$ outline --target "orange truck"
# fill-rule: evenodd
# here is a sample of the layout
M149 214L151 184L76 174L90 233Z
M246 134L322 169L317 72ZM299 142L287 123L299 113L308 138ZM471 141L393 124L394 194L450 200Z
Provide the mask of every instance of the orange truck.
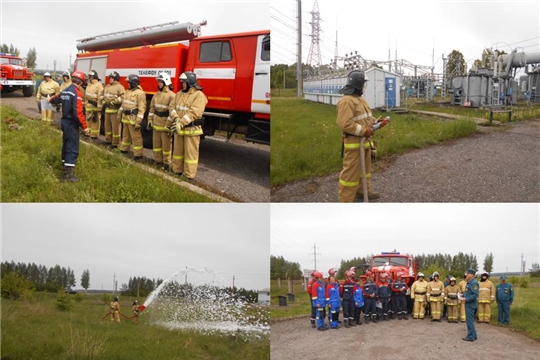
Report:
M0 89L2 93L10 93L18 90L22 90L24 96L29 97L33 95L35 83L33 79L34 73L28 70L23 64L23 60L15 55L8 53L0 53Z
M417 269L417 265L412 255L406 254L402 254L399 252L394 251L392 252L381 252L380 254L372 256L370 263L365 265L366 271L370 270L374 273L375 281L378 281L380 274L385 273L389 275L390 280L395 281L397 272L403 272L403 278L409 287L411 286L416 279ZM361 275L362 279L365 280L365 275Z
M224 131L228 140L234 133L244 135L247 141L266 144L270 144L270 30L264 30L201 37L201 26L207 25L205 21L198 24L173 22L81 39L77 45L78 51L75 69L87 73L91 70L97 71L98 75L108 83L107 75L114 70L121 75L121 83L127 88L126 77L131 74L139 75L141 86L147 95L148 104L157 90L157 84L155 79L159 72L166 72L171 76L175 93L181 88L179 77L184 71L194 71L208 101L204 114L203 132L205 136L213 136L216 130ZM151 141L151 131L142 125L145 148Z

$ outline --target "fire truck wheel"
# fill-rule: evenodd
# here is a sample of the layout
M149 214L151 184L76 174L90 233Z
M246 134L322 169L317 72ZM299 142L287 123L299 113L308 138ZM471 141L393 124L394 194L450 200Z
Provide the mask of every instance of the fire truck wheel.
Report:
M34 91L34 90L33 86L28 86L23 88L23 94L25 97L29 97L33 95Z

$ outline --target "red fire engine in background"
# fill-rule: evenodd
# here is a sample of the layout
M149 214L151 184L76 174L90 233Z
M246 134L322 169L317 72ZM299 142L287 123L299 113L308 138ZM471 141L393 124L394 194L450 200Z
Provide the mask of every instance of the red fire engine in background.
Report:
M365 265L366 271L369 270L373 272L375 277L375 281L378 281L380 274L385 273L389 275L390 280L395 281L397 272L403 272L403 279L407 284L410 287L416 279L417 269L417 265L412 255L404 254L394 251L392 252L383 252L372 257L370 263ZM361 275L361 279L365 280L365 275Z
M22 90L24 96L29 97L33 95L35 83L33 79L34 73L30 71L24 66L21 58L13 54L5 53L0 53L0 89L2 93L15 92L13 91Z
M122 84L127 87L125 79L129 74L139 75L141 86L147 95L148 104L157 90L157 84L155 79L159 72L167 72L171 77L175 92L182 88L178 78L185 70L194 72L208 100L204 115L203 135L212 136L217 129L226 132L228 140L234 133L245 135L247 141L270 144L270 31L266 30L200 37L200 29L206 22L198 24L173 22L97 36L79 40L77 47L81 51L77 56L75 69L87 73L93 69L108 84L107 75L114 70L120 74ZM142 125L145 147L151 147L151 132L146 130Z

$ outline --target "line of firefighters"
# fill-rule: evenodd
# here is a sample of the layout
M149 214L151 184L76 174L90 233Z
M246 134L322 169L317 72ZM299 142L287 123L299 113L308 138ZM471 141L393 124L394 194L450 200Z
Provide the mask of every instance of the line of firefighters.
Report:
M380 320L386 321L397 316L398 320L408 320L409 303L408 298L413 302L412 314L414 319L424 319L427 312L431 315L431 322L441 322L441 316L446 316L449 323L458 323L458 319L462 322L466 322L465 301L463 296L467 283L465 276L458 284L454 277L447 275L444 283L440 280L438 272L434 272L428 281L424 280L424 273L418 273L417 279L410 288L404 279L404 273L398 272L394 281L389 278L389 274L382 272L379 276L379 282L374 282L375 274L369 270L365 273L366 279L362 284L356 276L356 268L354 267L345 272L345 279L340 284L336 279L336 268L328 270L329 276L323 285L323 274L318 271L313 271L307 287L311 302L311 326L325 332L329 328L325 323L327 307L330 330L339 328L339 320L340 307L343 311L343 324L345 328L362 324L361 317L363 311L365 323L371 321L376 323ZM478 309L477 316L479 322L489 323L491 318L491 305L495 299L495 287L489 279L489 274L482 272L478 300ZM508 308L505 320L501 321L501 314L498 322L508 324L509 312ZM506 300L510 305L513 299L513 291Z
M84 89L80 89L82 93L84 108L84 119L79 119L78 114L62 114L62 118L77 120L75 126L87 129L92 140L97 143L101 126L101 117L103 112L105 133L105 143L111 150L118 149L126 155L132 146L134 161L141 161L143 153L142 124L147 107L146 95L140 85L140 78L136 74L127 75L128 91L120 82L120 75L114 70L109 75L109 83L104 88L96 71L92 70L87 74L88 82L84 73L77 71L72 74L68 71L63 72L63 82L61 86L51 79L50 73L45 73L44 78L37 90L36 99L42 115L42 121L51 125L54 120L54 111L52 107L43 108L41 101L52 98L69 89L72 84L72 75L77 73L77 79L81 78ZM150 103L148 117L147 130L153 130L153 161L166 172L171 166L174 174L191 180L195 177L198 165L200 137L203 133L202 128L202 116L208 101L197 81L196 75L192 72L183 72L180 77L182 88L174 94L170 76L163 71L156 76L157 90Z

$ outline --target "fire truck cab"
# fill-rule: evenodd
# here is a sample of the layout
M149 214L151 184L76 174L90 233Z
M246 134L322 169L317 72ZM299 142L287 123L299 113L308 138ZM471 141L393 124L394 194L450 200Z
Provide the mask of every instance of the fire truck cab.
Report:
M370 263L365 265L366 270L370 270L374 273L376 282L379 278L380 274L387 273L392 281L396 279L396 274L400 272L404 273L403 278L410 287L415 280L417 272L417 266L413 256L408 254L404 254L394 251L392 252L383 252L372 257ZM360 276L365 280L365 275Z
M24 96L29 97L33 95L35 83L33 79L34 74L25 67L21 58L9 53L0 53L0 89L2 93L15 92L13 91L22 90Z
M213 136L216 130L225 131L228 140L235 133L244 134L247 141L270 144L270 30L200 37L200 26L207 23L196 24L175 22L83 39L76 47L84 52L77 54L75 69L87 73L93 69L108 84L107 75L114 71L120 74L122 84L127 87L125 78L132 73L139 76L141 86L147 95L148 104L157 90L156 76L161 72L167 72L171 77L175 93L181 89L179 77L185 70L194 72L208 100L204 115L203 133L207 136ZM142 125L145 147L151 147L151 130Z

